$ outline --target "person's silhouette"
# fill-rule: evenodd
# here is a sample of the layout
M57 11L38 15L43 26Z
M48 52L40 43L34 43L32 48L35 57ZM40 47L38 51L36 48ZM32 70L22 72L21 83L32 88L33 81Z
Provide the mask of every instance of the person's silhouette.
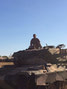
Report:
M37 49L42 48L41 43L40 45L40 41L37 37L36 39L36 34L33 34L33 37L30 43L30 48L33 49Z

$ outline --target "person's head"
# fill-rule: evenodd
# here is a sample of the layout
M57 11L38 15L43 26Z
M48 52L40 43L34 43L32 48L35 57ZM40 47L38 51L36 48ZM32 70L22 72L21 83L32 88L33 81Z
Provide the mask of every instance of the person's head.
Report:
M33 38L36 38L36 34L33 34Z

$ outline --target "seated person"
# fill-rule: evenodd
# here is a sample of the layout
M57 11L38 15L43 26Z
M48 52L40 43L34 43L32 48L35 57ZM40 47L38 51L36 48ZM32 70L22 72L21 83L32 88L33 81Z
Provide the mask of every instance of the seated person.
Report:
M33 34L33 37L30 43L30 47L28 48L33 49L37 49L42 48L41 43L40 45L40 41L37 37L36 39L36 34Z

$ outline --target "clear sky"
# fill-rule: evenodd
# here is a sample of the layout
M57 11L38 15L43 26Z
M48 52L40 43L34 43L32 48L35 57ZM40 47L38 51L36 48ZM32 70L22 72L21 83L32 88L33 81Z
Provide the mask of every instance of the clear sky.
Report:
M57 46L59 44L64 43L67 47L67 0L0 0L0 55L6 55L13 54L13 52L14 52L25 49L29 47L30 41L32 38L32 36L34 33L37 34L37 38L39 38L41 42L42 46L45 46L46 42L48 45L53 45Z

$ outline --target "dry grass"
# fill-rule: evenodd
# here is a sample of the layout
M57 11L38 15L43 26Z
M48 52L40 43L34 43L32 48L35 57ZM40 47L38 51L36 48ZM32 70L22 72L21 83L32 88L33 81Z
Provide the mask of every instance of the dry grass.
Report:
M14 63L12 62L0 62L0 68L1 68L6 65L14 65Z

